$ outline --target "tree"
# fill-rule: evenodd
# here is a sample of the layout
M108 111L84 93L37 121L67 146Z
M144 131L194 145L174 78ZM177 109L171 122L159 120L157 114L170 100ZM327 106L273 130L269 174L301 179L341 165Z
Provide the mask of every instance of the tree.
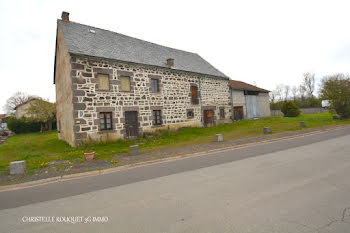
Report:
M21 104L34 97L34 96L28 94L23 92L17 92L11 96L6 102L7 103L3 106L4 112L5 110L7 114L14 114L15 112L15 107L20 104Z
M272 90L269 94L270 101L271 103L275 103L277 96L275 89L273 92Z
M307 73L302 74L304 75L303 84L302 84L309 98L311 99L313 98L313 94L315 89L315 74L307 72Z
M284 100L287 101L289 97L290 92L290 88L291 89L289 85L284 85Z
M294 102L295 101L296 101L298 97L298 87L297 86L293 86L291 90Z
M40 98L36 101L33 101L33 102L27 110L27 113L30 114L34 115L34 118L42 122L46 123L48 129L51 130L52 128L52 123L56 121L56 105L55 103L51 103Z
M322 97L327 100L329 100L331 104L331 108L333 108L341 118L350 118L350 76L342 74L334 74L336 75L327 76L322 79L321 89Z
M276 94L276 98L280 99L279 100L279 101L283 101L283 97L284 85L282 84L278 84L280 85L277 85L274 91Z
M305 91L306 91L304 86L303 85L299 85L299 91L300 99L303 100L305 99Z

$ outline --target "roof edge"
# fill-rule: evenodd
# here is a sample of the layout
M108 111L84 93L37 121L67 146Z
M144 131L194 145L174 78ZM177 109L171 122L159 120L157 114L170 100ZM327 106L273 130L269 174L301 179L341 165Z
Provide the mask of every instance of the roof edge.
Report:
M245 91L245 90L250 91L254 91L264 93L268 93L272 91L267 90L263 91L261 90L257 91L259 90L253 90L241 88L232 88L230 85L230 88L234 90L238 90Z

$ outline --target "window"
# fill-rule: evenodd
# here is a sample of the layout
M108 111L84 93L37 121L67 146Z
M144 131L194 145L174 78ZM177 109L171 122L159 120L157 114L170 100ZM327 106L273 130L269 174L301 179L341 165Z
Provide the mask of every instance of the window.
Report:
M121 85L121 91L129 92L131 90L130 83L130 77L123 76L125 77L120 77Z
M194 114L193 110L189 110L188 112L187 110L187 117L188 119L193 118L194 118Z
M107 74L98 74L98 78L99 90L109 90L109 75Z
M153 113L154 125L160 125L162 124L161 115L161 110L153 110Z
M198 102L198 88L195 86L191 86L191 100L192 104L198 104L199 100Z
M223 119L225 118L225 111L222 107L220 110L220 118Z
M112 129L112 113L110 112L102 112L104 113L100 113L100 129L103 130L108 130Z
M154 92L159 92L159 79L153 79L152 77L151 82L151 91Z

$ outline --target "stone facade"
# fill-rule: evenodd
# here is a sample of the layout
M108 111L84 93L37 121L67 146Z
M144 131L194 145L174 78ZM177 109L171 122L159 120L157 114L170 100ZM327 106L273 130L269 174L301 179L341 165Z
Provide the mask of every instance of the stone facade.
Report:
M186 126L201 126L203 118L202 113L203 109L209 108L214 110L216 124L231 122L231 107L228 83L228 79L168 69L136 64L131 64L104 59L100 59L71 55L70 60L70 75L61 77L69 80L61 81L57 80L56 83L72 83L72 125L62 118L63 114L57 114L60 138L65 140L74 146L87 140L113 140L125 137L125 111L136 111L138 122L138 135L160 129L174 129ZM100 130L99 112L112 112L112 130ZM107 74L109 78L109 90L99 90L97 74ZM129 76L131 88L129 92L122 92L120 77ZM191 104L191 86L196 86L199 91L199 104ZM150 78L158 78L160 91L156 93L151 92ZM161 110L162 125L154 125L153 110ZM73 131L73 137L67 136L71 133L65 133L68 124L73 128L67 131ZM225 115L223 119L218 113L220 108L224 109ZM187 117L187 111L193 111L193 117ZM57 98L57 108L62 109L61 103ZM66 121L64 128L61 121ZM69 103L62 104L69 107ZM62 91L57 88L57 92Z

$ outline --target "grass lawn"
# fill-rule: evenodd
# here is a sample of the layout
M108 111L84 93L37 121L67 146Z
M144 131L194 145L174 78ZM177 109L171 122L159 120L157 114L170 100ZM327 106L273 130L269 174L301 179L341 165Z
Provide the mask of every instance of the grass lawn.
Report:
M332 120L332 114L326 113L319 114L305 114L295 118L285 118L281 116L273 116L256 120L245 120L229 124L220 125L215 127L203 128L182 128L175 132L165 132L161 135L150 138L140 138L133 141L129 140L120 140L112 142L100 143L93 143L76 148L72 148L70 145L63 141L58 140L56 131L41 133L20 134L9 138L4 144L0 146L0 172L6 172L10 162L20 160L26 160L28 170L31 172L38 168L46 166L48 161L64 159L73 161L79 158L84 158L84 152L89 151L95 151L95 158L111 161L114 154L129 153L129 146L135 144L139 144L142 152L150 152L201 144L209 143L213 141L213 135L219 133L223 134L224 140L228 140L263 135L263 127L270 126L272 129L272 133L276 133L285 131L300 130L299 121L305 121L307 128L340 124L350 124L350 120Z

